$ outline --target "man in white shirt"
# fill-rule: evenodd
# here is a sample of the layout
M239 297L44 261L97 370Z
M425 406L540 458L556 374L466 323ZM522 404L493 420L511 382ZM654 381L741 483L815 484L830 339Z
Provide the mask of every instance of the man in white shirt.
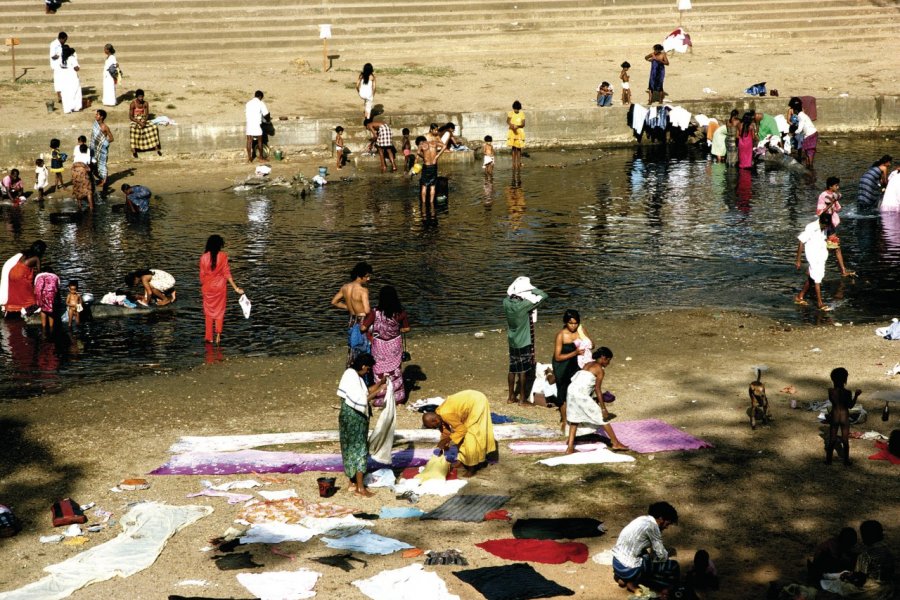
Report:
M612 550L614 578L618 585L632 593L637 591L640 584L643 583L654 589L668 588L679 581L680 570L677 561L668 559L668 553L662 541L661 532L679 521L676 509L667 502L657 502L649 506L648 514L635 519L622 530L615 545Z
M269 110L263 100L264 95L262 91L258 90L254 93L254 98L246 103L246 129L247 141L246 145L248 162L253 162L254 138L256 138L256 153L260 162L268 162L263 156L263 137L262 122L270 120Z
M62 103L61 92L60 71L62 55L62 47L67 41L68 37L65 32L60 32L55 40L50 43L49 57L50 61L50 67L53 74L54 86L54 90L57 94L58 101Z
M806 280L802 289L794 300L796 304L806 305L805 296L812 284L815 290L819 310L828 311L833 309L823 303L820 284L823 279L828 255L827 241L825 231L831 223L832 215L824 211L816 220L806 226L804 230L798 237L798 245L796 259L796 266L798 270L802 267L801 257L804 253L809 266Z

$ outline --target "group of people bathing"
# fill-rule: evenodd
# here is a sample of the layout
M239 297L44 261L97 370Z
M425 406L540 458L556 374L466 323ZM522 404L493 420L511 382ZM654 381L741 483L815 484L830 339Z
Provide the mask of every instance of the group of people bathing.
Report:
M779 126L780 120L769 114L750 110L741 115L737 109L732 110L724 126L713 119L707 127L707 137L710 141L710 151L717 162L723 162L744 169L753 168L757 158L773 152L795 157L808 167L812 168L816 152L818 133L812 119L803 109L803 100L797 96L789 100L788 108L782 123L787 125L787 130Z
M40 312L43 328L53 331L55 318L61 313L59 298L60 279L48 262L42 262L48 245L39 239L6 261L0 275L0 308L4 317L10 314L29 315ZM207 240L204 251L199 260L199 273L205 322L205 342L220 344L223 327L228 285L240 296L245 291L237 286L232 276L227 254L223 250L225 243L220 235L211 235ZM122 280L126 287L113 293L126 306L163 307L176 301L176 282L174 276L164 270L143 268L129 272ZM84 306L77 281L69 281L65 305L69 315L69 324L78 323ZM137 293L130 292L134 288L140 289Z

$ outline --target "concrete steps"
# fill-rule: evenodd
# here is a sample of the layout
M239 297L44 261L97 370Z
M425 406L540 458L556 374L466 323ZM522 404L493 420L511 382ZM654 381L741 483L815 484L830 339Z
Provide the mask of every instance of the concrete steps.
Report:
M535 48L542 52L574 53L650 43L675 27L679 18L672 1L620 0L517 0L507 1L447 0L443 2L315 2L308 0L258 0L251 6L244 0L135 0L126 4L109 0L84 0L65 4L57 15L43 15L36 0L4 0L1 18L7 33L22 40L15 53L19 64L46 64L48 44L59 30L66 30L83 63L102 59L102 45L111 41L116 47L124 63L161 64L197 62L256 62L262 50L268 60L320 54L317 23L332 22L335 37L328 45L333 53L358 56L415 56L424 41L436 40L436 24L451 24L440 32L440 39L449 42L440 51L445 56L475 55L507 46ZM882 5L868 0L770 0L760 9L759 4L742 0L715 0L687 13L683 20L695 41L705 46L758 45L786 39L814 43L848 40L892 43L900 33L900 1ZM573 50L573 39L593 41Z

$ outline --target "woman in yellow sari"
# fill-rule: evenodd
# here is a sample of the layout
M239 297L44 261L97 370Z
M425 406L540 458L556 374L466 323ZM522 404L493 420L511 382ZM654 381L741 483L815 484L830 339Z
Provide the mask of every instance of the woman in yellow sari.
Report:
M456 463L463 465L465 469L464 476L472 476L487 460L487 456L497 452L497 445L494 436L488 400L483 393L473 390L466 390L449 396L433 413L424 413L423 424L426 428L441 430L441 438L437 447L445 452L452 445L458 446L458 456Z
M525 134L524 130L525 120L525 116L520 102L517 99L512 105L513 110L507 113L507 123L509 128L507 138L507 145L512 149L512 162L513 170L518 170L521 166L521 160L522 150L525 145Z

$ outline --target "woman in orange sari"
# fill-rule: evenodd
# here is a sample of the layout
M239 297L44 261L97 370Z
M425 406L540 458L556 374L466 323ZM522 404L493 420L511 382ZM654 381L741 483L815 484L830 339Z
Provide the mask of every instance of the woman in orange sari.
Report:
M205 318L205 341L209 343L213 342L213 329L216 334L215 343L219 345L223 326L226 305L227 293L226 281L238 295L244 294L243 290L236 285L231 274L227 255L221 251L224 246L224 239L218 235L211 235L207 241L205 251L201 257L199 264L201 288Z
M25 251L12 257L4 264L0 281L0 306L4 314L21 311L37 305L34 293L34 279L36 271L40 271L41 259L46 249L46 244L42 241L36 241Z

